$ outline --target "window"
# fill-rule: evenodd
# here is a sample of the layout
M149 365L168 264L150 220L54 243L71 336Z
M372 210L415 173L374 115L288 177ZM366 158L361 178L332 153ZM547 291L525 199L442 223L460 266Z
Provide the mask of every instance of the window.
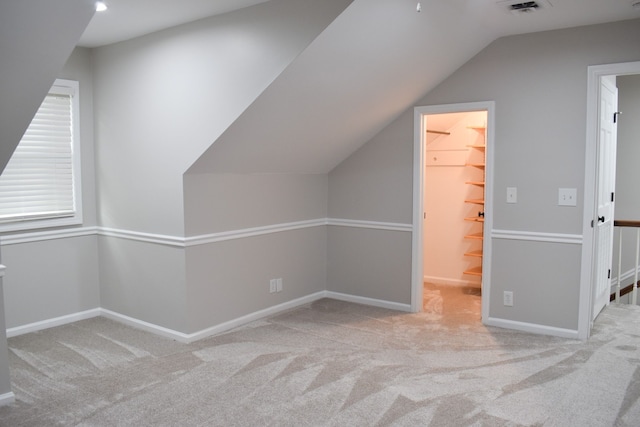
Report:
M36 114L0 177L0 231L12 231L78 224L82 222L81 208L80 163L78 109L78 81L56 80Z

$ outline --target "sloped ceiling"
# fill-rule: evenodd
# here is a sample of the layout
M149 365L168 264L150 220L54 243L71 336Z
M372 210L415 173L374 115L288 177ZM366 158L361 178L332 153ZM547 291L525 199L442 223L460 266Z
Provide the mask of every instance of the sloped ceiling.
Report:
M262 3L269 0L123 0L106 0L108 7L106 11L96 14L82 36L78 44L82 47L98 47L126 40L182 24Z
M3 170L49 89L68 58L95 11L94 0L31 0L27 1L0 1L0 171Z
M490 0L474 0L422 1L422 13L416 13L416 2L411 0L355 0L274 82L192 166L187 173L327 173L406 109L491 42L500 36L631 18L635 16L630 4L617 0L607 6L598 0L556 0L553 6L526 16L514 16Z
M188 172L281 173L326 173L386 125L389 121L492 40L490 32L481 28L471 14L463 14L450 2L434 2L429 13L416 13L414 6L406 1L372 0L356 0L310 45L213 145Z

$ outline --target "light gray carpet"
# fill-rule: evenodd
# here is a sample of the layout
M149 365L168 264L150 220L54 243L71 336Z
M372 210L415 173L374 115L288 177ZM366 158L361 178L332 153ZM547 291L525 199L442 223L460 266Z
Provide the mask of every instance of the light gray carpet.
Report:
M438 290L430 290L425 297L427 313L409 314L326 299L187 346L101 318L97 318L9 339L10 359L16 403L0 409L0 426L44 426L67 425L100 426L438 426L640 426L640 307L610 305L598 318L591 340L583 342L484 327L476 321L445 321L447 309ZM466 317L478 316L471 309Z

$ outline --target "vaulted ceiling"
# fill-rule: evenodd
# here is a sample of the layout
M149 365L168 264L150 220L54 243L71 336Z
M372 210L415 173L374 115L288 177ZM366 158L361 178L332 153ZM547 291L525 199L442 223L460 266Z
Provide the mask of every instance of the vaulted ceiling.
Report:
M200 158L190 169L189 173L217 172L236 173L327 173L349 155L491 42L503 35L552 29L634 17L634 10L626 0L607 1L608 7L596 0L556 0L554 6L548 5L533 13L513 14L491 0L422 0L422 13L416 13L416 2L409 0L355 0L257 99Z
M498 37L513 34L533 32L630 19L640 16L640 11L631 6L639 0L538 0L540 7L537 12L525 14L527 19L513 19L514 15L507 10L507 6L516 3L527 3L523 0L421 0L422 14L433 14L439 3L450 3L463 13L470 13L485 26L490 27ZM96 14L80 40L79 45L86 47L96 47L121 41L196 20L265 2L270 0L156 0L103 0L109 7L108 11ZM397 4L410 10L415 10L418 0L392 0Z
M501 36L636 18L640 16L640 8L632 6L638 0L538 0L542 7L535 12L514 14L507 10L508 2L492 0L421 0L422 12L416 13L417 0L355 0L256 100L216 142L192 165L191 172L302 172L325 173L492 41ZM202 18L266 2L258 0L105 0L110 9L91 20L93 0L62 0L54 2L34 0L30 2L3 2L0 17L0 52L3 58L0 88L2 129L1 166L5 164L50 84L81 34L80 46L99 46L127 39ZM47 30L54 22L58 27ZM44 63L34 64L35 58Z
M21 1L4 1L0 3L0 73L0 172L3 170L50 87L72 51L77 41L95 12L93 0L31 0L27 2Z

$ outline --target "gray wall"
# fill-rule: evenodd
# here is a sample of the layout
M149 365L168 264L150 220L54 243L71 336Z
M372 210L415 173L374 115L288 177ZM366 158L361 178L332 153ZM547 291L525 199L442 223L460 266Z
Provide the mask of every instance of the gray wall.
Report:
M516 233L521 231L578 235L582 233L582 200L585 159L587 65L635 61L640 60L640 21L634 20L601 25L515 36L498 39L425 96L417 105L432 105L494 100L496 104L495 143L494 207L494 228ZM581 246L539 242L498 242L494 238L490 304L490 317L577 330L577 312ZM382 193L375 184L380 172L397 168L396 156L374 155L362 148L342 165L353 165L348 173L340 166L331 173L329 190L330 212L349 212L350 217L383 220L390 217L389 208L393 205L404 222L411 221L412 156L405 156L403 166L406 174L388 182L388 186ZM375 152L395 150L410 154L413 143L413 110L409 109L377 137L368 143ZM355 180L360 181L360 189L368 186L379 200L366 211L345 198L334 195L343 191L343 181L347 185ZM573 187L578 189L578 207L557 207L558 187ZM405 301L409 298L408 276L399 275L392 283L394 300ZM518 187L518 205L506 205L505 194L507 186ZM503 290L513 290L515 305L508 310L500 304ZM389 247L388 256L410 257L411 249L408 240L406 250L399 254ZM349 285L339 282L330 284L337 289L349 289ZM337 249L329 240L329 253ZM354 198L368 198L352 192ZM545 303L553 297L554 304ZM338 206L331 202L340 199Z
M0 3L0 77L0 172L3 170L56 76L71 53L75 44L95 12L94 2L90 0L62 0L54 3L46 0L35 0L28 2L15 2L7 1ZM5 331L5 301L3 295L3 279L0 278L0 394L10 393L9 367Z
M328 213L330 218L412 224L412 207L413 115L408 111L329 173ZM329 226L328 239L327 290L405 304L411 303L411 233L384 230L364 229L352 229L341 226Z
M102 226L135 233L124 237L86 236L8 245L4 247L9 266L5 280L8 328L100 307L178 331L192 331L190 325L212 326L207 322L250 312L323 289L325 281L326 237L317 233L325 227L238 241L247 250L219 251L231 243L205 245L190 251L192 272L186 273L186 248L144 241L136 233L152 233L161 240L195 235L327 217L327 175L198 175L183 177L183 172L252 101L335 17L347 1L317 2L310 0L277 0L99 49L76 49L57 77L80 80L84 226ZM264 254L277 246L285 251L276 273L286 280L285 291L270 298L244 299L268 288L271 273L256 269L249 281L242 271L234 280L213 281L208 267L230 265L236 256L250 265L264 265ZM212 311L200 302L222 299L210 297L217 291L240 303L232 310ZM301 254L309 254L309 262L299 262ZM305 276L317 277L307 283L297 278ZM193 289L187 292L187 276L193 283ZM187 297L191 303L194 312L187 312Z
M268 2L95 50L96 133L99 189L99 217L102 225L127 230L178 236L184 235L185 227L182 178L185 171L318 34L330 23L340 11L328 6L334 3L308 0L275 0Z
M7 267L4 283L5 292L7 329L57 317L73 314L100 307L98 279L97 236L89 236L49 240L20 244L2 245L3 261Z
M329 226L327 242L328 251L327 270L327 290L341 293L403 304L411 304L411 233L340 226Z
M189 167L254 100L347 5L348 1L276 0L94 50L96 117L96 136L99 225L139 233L150 233L163 239L208 234L326 217L327 175L242 175L184 174ZM326 237L317 235L322 228L187 247L166 247L161 244L108 237L100 240L101 300L104 308L179 331L191 332L323 289L325 281ZM273 296L268 293L269 279L283 277L286 290Z
M7 236L3 240L3 262L7 267L4 283L6 306L6 326L10 328L61 316L72 314L100 307L99 293L97 236L85 236L15 244L6 244ZM77 80L79 84L80 102L80 124L83 227L91 227L96 225L96 202L93 127L93 86L91 56L91 51L81 48L75 49L62 70L58 73L58 78Z
M287 231L190 247L186 250L187 268L187 294L190 325L188 332L195 332L264 309L324 290L326 282L326 226L320 226L303 229ZM269 294L269 279L283 278L283 291Z
M187 236L192 236L264 226L325 218L327 217L327 207L328 179L327 174L196 174L184 176L185 190L185 230Z
M188 309L191 333L260 310L323 290L326 284L326 226L321 225L308 228L233 239L189 247L186 252ZM194 236L228 232L233 233L246 229L322 219L327 217L327 175L269 174L197 174L185 176L185 211L187 236ZM283 278L283 292L269 293L269 279Z
M411 165L413 160L413 113L409 110L330 172L329 176L329 187L328 210L330 217L335 218L401 223L408 224L412 222L412 185L413 173Z
M185 249L126 239L100 236L98 244L100 285L100 300L102 308L159 326L182 332L186 331L188 323L186 306Z

